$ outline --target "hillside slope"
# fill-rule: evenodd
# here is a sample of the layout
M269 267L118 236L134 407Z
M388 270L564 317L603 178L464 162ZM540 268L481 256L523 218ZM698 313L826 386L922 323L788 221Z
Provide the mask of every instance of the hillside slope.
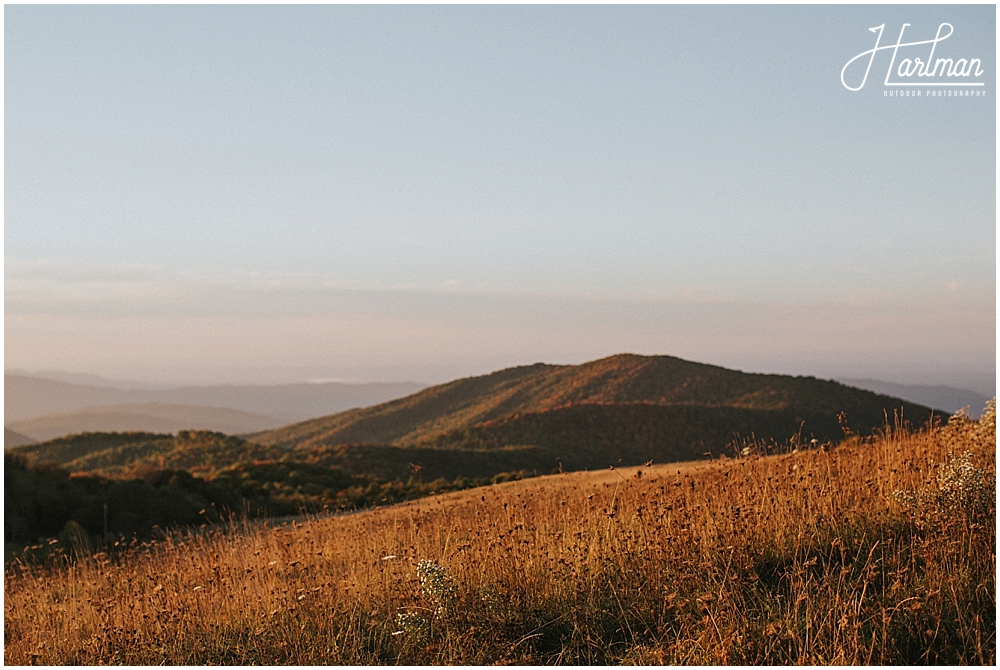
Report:
M538 444L538 430L549 433L549 445L568 449L579 443L579 432L542 428L563 419L562 411L574 407L574 420L593 425L586 435L599 431L614 441L634 430L635 412L663 425L689 420L678 415L678 406L730 411L702 412L697 418L696 432L721 433L725 435L708 440L708 447L717 450L738 436L786 441L792 434L826 440L839 438L838 414L844 413L852 430L865 435L898 413L917 424L928 420L930 408L811 377L751 374L671 357L622 354L576 366L533 365L513 368L432 387L402 399L304 422L252 436L255 442L289 448L305 448L346 443L387 444L404 447L431 445L454 448ZM694 437L685 441L686 457L701 456L689 448L692 441L706 443L703 438ZM526 423L539 427L529 438L524 438ZM598 408L636 406L644 407L611 412ZM733 410L744 410L757 413L736 419Z

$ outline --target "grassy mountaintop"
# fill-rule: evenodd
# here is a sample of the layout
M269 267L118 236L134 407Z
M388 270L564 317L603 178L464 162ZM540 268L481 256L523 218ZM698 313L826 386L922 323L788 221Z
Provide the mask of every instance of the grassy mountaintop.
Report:
M784 441L806 421L806 433L827 441L840 436L837 415L843 411L852 430L864 434L892 419L893 413L902 410L904 417L917 423L928 420L930 408L811 377L750 374L672 357L623 354L575 366L537 364L502 370L488 375L467 378L436 386L394 401L311 420L255 435L252 439L262 444L302 448L343 443L450 446L502 446L516 444L539 444L538 435L524 435L525 420L554 437L557 431L541 428L557 420L555 414L575 407L576 420L588 421L612 439L621 431L629 432L633 409L614 418L606 407L653 406L645 412L675 426L679 407L721 408L740 414L740 421L724 420L728 441L740 427L761 436L753 427L782 424L772 437ZM511 441L511 428L523 441ZM724 446L715 439L709 447L718 449Z
M312 518L277 526L243 524L194 532L169 531L155 542L133 542L40 565L12 563L4 571L4 662L13 665L251 665L610 664L783 665L996 665L995 405L977 422L956 416L946 427L846 440L838 446L779 455L558 475L473 490L349 516Z

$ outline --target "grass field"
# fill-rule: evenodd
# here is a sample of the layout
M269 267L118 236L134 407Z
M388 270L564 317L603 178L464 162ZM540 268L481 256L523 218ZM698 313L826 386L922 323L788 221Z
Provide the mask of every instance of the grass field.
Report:
M44 566L10 565L5 569L5 664L601 664L624 663L745 664L988 664L996 661L995 407L977 423L957 416L945 427L913 434L894 429L879 437L789 454L759 457L749 448L744 458L551 476L475 489L342 517L314 518L276 527L247 524L196 533L169 533L161 541L118 548L118 553L64 557Z

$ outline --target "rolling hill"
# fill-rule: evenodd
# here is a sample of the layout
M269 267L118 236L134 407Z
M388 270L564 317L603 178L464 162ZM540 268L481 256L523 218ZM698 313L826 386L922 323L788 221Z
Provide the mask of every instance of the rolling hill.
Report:
M7 453L33 464L52 464L69 472L116 478L129 478L153 469L166 470L184 470L210 480L230 470L275 465L294 469L300 466L340 470L351 476L383 481L406 480L417 471L421 480L454 479L459 477L488 478L503 473L520 470L536 470L549 464L535 447L505 448L490 450L464 450L414 447L402 448L389 445L341 445L292 450L249 442L237 437L206 431L179 431L177 435L133 431L120 433L84 433L7 449ZM309 480L303 479L295 484L308 487Z
M156 525L163 527L218 521L230 514L279 516L326 509L355 509L520 478L525 474L502 472L506 450L476 453L478 460L469 464L463 456L471 452L408 449L370 444L355 448L330 447L303 452L249 443L237 437L206 431L179 431L177 435L136 432L122 433L85 433L5 450L4 469L5 525L9 537L25 542L40 536L55 535L71 521L91 534L101 533L104 522L111 532L148 536ZM452 477L413 477L407 460L415 457L428 459L427 472L463 472L484 474Z
M306 421L249 437L257 443L299 450L341 444L384 444L405 448L487 451L513 447L535 450L549 467L605 467L620 460L630 462L683 460L721 454L736 440L753 438L787 445L790 439L827 441L842 438L841 416L852 431L865 436L899 414L916 425L927 421L933 412L930 408L817 378L745 373L672 357L623 354L575 366L535 365L512 368L431 387L402 399Z

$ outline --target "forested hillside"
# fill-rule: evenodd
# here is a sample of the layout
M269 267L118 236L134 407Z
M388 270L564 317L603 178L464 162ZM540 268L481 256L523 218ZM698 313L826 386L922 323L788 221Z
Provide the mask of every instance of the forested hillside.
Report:
M525 445L552 447L565 452L592 447L591 434L600 434L598 441L631 450L630 435L643 431L634 420L656 423L657 428L640 439L659 443L663 449L657 460L697 457L707 450L719 454L731 441L750 436L785 443L793 436L823 441L840 438L842 425L863 436L900 418L920 425L931 417L930 408L811 377L751 374L665 356L642 356L623 354L575 366L536 365L513 368L432 387L398 400L307 421L251 436L255 442L293 448L352 443L473 448ZM573 426L578 420L591 427L585 434ZM556 411L573 410L570 423Z

